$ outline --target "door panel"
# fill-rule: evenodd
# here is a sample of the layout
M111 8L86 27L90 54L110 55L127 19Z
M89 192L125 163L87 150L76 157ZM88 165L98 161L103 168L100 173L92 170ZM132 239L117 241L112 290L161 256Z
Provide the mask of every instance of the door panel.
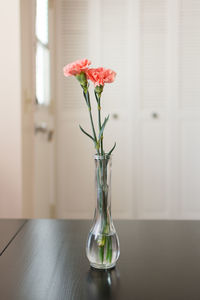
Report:
M200 195L199 181L200 171L200 158L199 154L200 146L200 69L200 59L199 55L200 47L200 2L194 0L190 1L184 0L179 1L179 17L178 21L179 31L179 40L178 65L179 85L180 91L177 101L177 120L180 139L177 139L180 158L179 163L179 199L181 215L182 218L200 218L200 207L199 203Z
M167 50L166 44L167 40L167 0L141 0L139 8L140 18L139 24L140 36L140 97L141 108L145 109L149 107L165 107L167 99L166 98L166 82Z
M191 120L189 121L182 121L180 125L181 125L181 130L180 135L181 133L181 155L180 178L180 182L182 205L182 212L183 216L192 217L199 217L200 213L200 201L199 203L200 187L199 181L200 175L200 160L199 156L200 150L200 119L196 121Z
M167 98L167 70L167 60L168 56L167 49L167 6L168 2L165 0L151 0L149 1L143 0L139 2L139 33L140 49L138 74L140 79L139 85L140 91L139 97L138 114L137 144L136 145L137 152L136 156L137 162L137 168L135 171L137 193L135 193L137 201L137 216L140 218L167 218L169 213L168 193L169 185L169 159L170 154L169 124L167 120L168 113Z
M166 217L168 212L167 205L167 179L166 181L167 164L168 160L166 159L167 155L167 144L166 133L167 123L164 121L157 120L155 121L143 121L143 124L141 124L140 137L140 171L138 175L140 184L139 189L138 201L139 207L139 215L141 218Z
M200 69L200 55L199 57L200 49L200 38L199 40L200 32L200 2L195 0L187 1L189 0L180 0L180 18L179 22L180 38L179 58L180 74L180 103L182 108L196 107L200 108L200 91L199 87Z
M78 125L79 121L83 127L88 120L77 113L78 114L73 114L65 118L65 120L60 121L57 125L59 129L57 139L60 143L62 141L61 147L57 148L57 153L58 163L57 167L59 171L57 179L57 216L61 218L69 217L76 218L89 218L92 216L94 205L94 181L93 144L80 132Z
M55 201L54 196L55 193L54 188L54 150L54 118L48 107L38 107L35 112L34 118L35 120L34 145L34 206L33 204L34 217L39 218L47 218L51 216L51 205L53 205Z

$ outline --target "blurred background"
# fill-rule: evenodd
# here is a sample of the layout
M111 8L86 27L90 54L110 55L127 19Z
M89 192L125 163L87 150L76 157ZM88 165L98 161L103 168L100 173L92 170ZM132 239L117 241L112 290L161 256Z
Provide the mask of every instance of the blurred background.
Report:
M0 0L0 34L1 38L0 57L0 145L0 218L7 218L92 218L95 204L93 145L79 130L79 123L90 132L89 116L78 82L73 78L64 78L63 73L63 66L78 59L87 58L92 61L92 67L102 66L115 70L117 74L115 83L105 86L102 98L103 115L111 114L105 133L105 144L108 150L116 140L117 146L113 155L112 190L112 210L114 218L163 219L200 219L200 17L200 0L194 0L6 0ZM96 103L93 96L93 85L90 89L94 114L96 113Z

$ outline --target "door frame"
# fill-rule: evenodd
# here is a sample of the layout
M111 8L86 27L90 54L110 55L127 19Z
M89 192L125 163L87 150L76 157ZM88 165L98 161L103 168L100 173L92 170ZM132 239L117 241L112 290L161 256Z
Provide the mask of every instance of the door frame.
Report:
M38 107L35 101L35 0L25 1L27 0L20 0L20 10L21 32L21 79L22 101L22 195L22 217L29 218L35 217L34 214L34 150L35 128L35 124L34 115L38 108ZM55 25L55 0L49 0L49 42L51 50L50 57L50 63L51 75L50 79L51 89L51 101L47 109L49 113L55 116L55 77L54 73L55 67L55 33L54 29ZM54 116L54 128L53 151L52 155L53 161L52 168L51 189L52 197L55 198L55 181L54 179L55 169L55 118ZM55 217L55 203L51 203L50 208L50 217Z

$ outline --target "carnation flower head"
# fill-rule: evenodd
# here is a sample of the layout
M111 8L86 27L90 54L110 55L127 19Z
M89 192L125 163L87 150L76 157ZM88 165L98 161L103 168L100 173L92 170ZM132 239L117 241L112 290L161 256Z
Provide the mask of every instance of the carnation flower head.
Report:
M87 78L93 82L95 86L104 86L105 83L111 83L115 80L116 74L113 70L102 68L104 67L99 67L101 68L92 68L87 70L86 75L87 73Z
M83 72L84 73L88 70L89 66L90 64L91 66L91 62L87 59L81 59L83 60L78 60L69 64L66 65L63 69L64 75L67 77L71 76L75 75L74 76Z
M64 75L67 77L71 76L75 76L76 78L79 82L84 91L87 92L88 87L88 83L86 73L91 63L88 59L81 59L83 60L78 60L67 65L63 68Z

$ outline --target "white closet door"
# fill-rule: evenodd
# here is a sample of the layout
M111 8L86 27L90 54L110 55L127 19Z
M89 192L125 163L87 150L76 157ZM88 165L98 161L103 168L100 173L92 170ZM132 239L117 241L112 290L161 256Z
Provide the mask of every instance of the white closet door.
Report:
M140 117L137 134L137 152L135 157L137 164L134 177L136 181L137 217L142 218L176 218L180 219L191 218L200 218L200 188L199 184L200 172L200 159L199 155L200 145L200 43L200 2L195 0L141 0L139 22L140 34L140 90L138 114Z
M69 0L58 0L57 5L57 64L58 68L57 95L58 104L57 109L57 217L85 218L92 217L95 203L94 182L94 166L93 155L95 151L93 145L89 139L80 132L78 125L80 124L90 132L90 126L88 112L82 94L81 88L74 78L65 79L61 70L66 63L85 57L92 60L94 67L103 66L114 69L117 73L116 83L105 86L102 98L103 117L111 113L105 132L105 145L107 152L117 141L117 146L113 158L112 203L114 217L132 217L132 179L131 175L132 165L132 137L130 124L132 115L131 108L131 96L129 92L130 86L131 71L129 67L131 62L130 55L129 23L131 18L129 7L131 1L113 0L105 1ZM90 90L94 112L96 110L96 103L93 93L92 83Z
M56 142L57 148L56 154L57 166L57 200L56 207L57 217L80 218L88 217L93 203L92 194L93 196L93 179L91 170L93 170L92 151L92 146L90 140L81 133L78 125L81 124L85 129L89 128L87 111L80 86L74 78L65 78L63 75L63 65L82 58L88 57L89 45L88 41L89 23L88 18L89 4L87 0L60 0L56 2L56 12L57 28L56 26L57 46L56 62L57 68L57 117L57 138Z
M132 147L133 137L132 114L133 108L133 91L131 90L132 82L132 69L133 59L131 55L133 50L133 38L131 34L134 34L129 29L132 25L132 10L133 6L131 1L117 0L101 0L99 3L99 23L100 29L99 40L98 44L100 49L99 60L103 66L113 69L117 72L116 81L112 84L105 85L104 92L102 98L102 107L105 115L110 114L110 119L107 127L105 131L105 140L104 144L107 145L107 149L111 148L116 140L117 146L113 154L112 190L112 210L114 217L122 217L120 218L132 217L133 197L133 176L132 172L133 166L133 151Z
M169 149L168 128L169 124L167 116L167 29L167 7L167 0L141 0L139 3L139 22L140 54L139 59L140 63L138 73L140 79L139 86L139 96L138 115L139 117L138 124L136 148L137 148L135 177L137 183L136 188L137 208L138 206L137 215L140 218L167 218L169 213L169 201L168 196L169 182L168 178L169 164Z
M200 218L200 186L199 182L200 174L200 94L200 1L194 0L181 0L179 3L179 47L178 55L179 61L178 69L179 79L178 85L179 91L177 115L178 133L179 134L178 145L180 153L179 168L179 179L180 177L179 189L180 217L187 218Z

